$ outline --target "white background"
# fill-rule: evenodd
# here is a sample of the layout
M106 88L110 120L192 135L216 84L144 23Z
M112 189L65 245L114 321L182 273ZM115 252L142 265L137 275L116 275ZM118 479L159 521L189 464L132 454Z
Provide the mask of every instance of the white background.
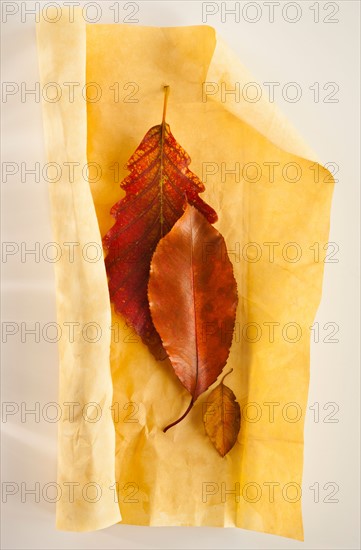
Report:
M359 333L358 296L359 146L359 2L296 2L303 14L297 23L289 23L282 16L283 1L275 10L275 22L269 22L269 9L264 2L258 2L261 21L250 23L257 13L253 6L242 17L242 1L240 22L222 12L222 3L218 3L218 13L202 20L202 2L137 2L139 24L162 26L194 25L206 22L215 27L253 74L257 82L281 82L276 92L276 101L323 162L335 162L339 167L332 209L330 241L337 243L339 250L335 256L338 263L326 263L323 297L316 320L319 324L319 343L313 338L311 358L311 382L305 432L305 458L303 496L305 543L237 529L187 528L150 528L116 525L102 531L84 534L65 533L54 530L55 506L41 498L38 504L31 495L21 502L21 491L2 504L2 546L6 549L99 549L103 548L140 549L162 548L219 549L247 548L282 549L334 549L359 548L359 439L358 430L359 414L358 349ZM58 362L56 345L42 340L37 344L31 336L22 344L20 331L3 345L2 400L31 408L57 401ZM41 486L56 479L56 425L30 415L22 419L20 412L3 419L2 482L26 483L28 489L37 481ZM48 323L56 320L53 268L51 263L28 256L23 263L19 253L2 262L3 278L2 322ZM31 249L37 241L41 246L52 241L47 184L42 178L38 183L30 176L22 183L20 172L2 183L2 239L6 242L25 243ZM45 163L41 104L30 94L23 103L20 93L3 98L2 107L2 162ZM21 16L21 10L34 8L35 2L1 2L19 7L18 13L2 20L2 80L6 82L25 83L30 90L39 79L36 48L34 15ZM296 82L302 87L302 98L294 103L285 100L279 90L289 82ZM113 2L99 2L102 13L101 22L114 23ZM333 88L322 89L329 82L337 83L336 104L323 101ZM339 342L326 342L331 330L325 323L337 323L339 330L333 337ZM315 103L313 92L308 88L316 82L320 83L320 101ZM336 502L326 502L334 485L324 487L326 483L337 484ZM284 12L286 19L295 19L296 8L291 6ZM131 12L120 2L121 19ZM338 408L331 422L326 422L327 414ZM319 485L319 503L315 497L315 483ZM319 23L315 22L315 10L319 6ZM328 17L339 21L332 24L323 20ZM233 8L235 2L228 2L226 7ZM319 422L315 416L318 407Z

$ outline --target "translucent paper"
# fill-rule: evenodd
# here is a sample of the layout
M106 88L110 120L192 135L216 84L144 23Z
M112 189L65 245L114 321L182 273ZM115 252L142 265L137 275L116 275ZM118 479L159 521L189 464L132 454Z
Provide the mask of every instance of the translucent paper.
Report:
M54 102L44 101L43 110L48 159L62 166L62 177L50 185L54 238L65 251L56 267L56 291L58 323L75 323L73 342L66 331L60 342L60 405L64 408L59 431L58 484L75 483L73 494L65 488L57 505L57 527L77 531L100 529L118 522L140 525L240 527L303 540L301 496L303 457L303 433L309 378L310 329L321 297L323 258L316 259L313 247L318 242L321 252L328 238L333 179L276 110L262 98L254 103L242 97L242 88L253 80L211 27L156 28L121 25L88 25L79 17L70 24L65 13L58 22L38 24L38 43L42 87L55 81L64 93ZM240 438L232 450L223 460L208 441L202 422L207 393L200 397L191 413L181 424L164 434L161 429L186 409L190 398L170 369L155 360L124 321L111 310L103 259L95 261L87 243L100 250L102 237L111 226L110 208L123 194L118 185L127 172L122 168L149 128L161 121L164 84L170 86L167 120L176 139L192 157L191 169L205 180L204 199L220 214L216 226L225 238L238 285L239 302L235 335L226 369L234 368L227 380L243 410ZM234 89L239 82L240 97L225 95L221 91ZM69 260L69 242L75 243L73 262ZM73 100L69 96L69 83L76 83ZM70 177L67 163L74 163L74 175ZM89 182L83 168L89 162ZM87 103L80 91L87 89ZM80 403L73 410L66 403Z

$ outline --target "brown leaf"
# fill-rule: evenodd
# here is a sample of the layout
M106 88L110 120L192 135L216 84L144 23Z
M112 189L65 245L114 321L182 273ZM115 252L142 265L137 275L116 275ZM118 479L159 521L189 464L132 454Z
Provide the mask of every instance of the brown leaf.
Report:
M206 432L219 454L223 457L231 450L235 443L240 429L240 407L232 390L223 383L224 379L233 369L223 377L220 383L209 395L206 402L206 411L203 418Z
M151 258L160 239L170 231L176 221L182 216L187 201L192 204L213 224L217 219L217 213L198 196L205 188L198 176L189 170L190 158L186 151L178 144L165 120L168 86L166 89L162 124L152 127L147 133L136 150L128 161L126 166L131 172L121 183L121 188L125 190L126 195L112 207L111 212L115 219L115 223L105 236L103 242L108 251L105 261L108 279L110 298L115 308L136 331L157 359L162 359L166 356L159 337L153 326L148 304L147 291Z
M194 207L187 206L185 213L175 224L173 228L159 243L152 259L148 293L150 308L154 324L159 334L177 376L192 396L190 406L182 418L188 413L193 403L218 377L226 363L232 341L237 302L237 288L232 266L223 237ZM212 251L211 257L206 253L210 247Z

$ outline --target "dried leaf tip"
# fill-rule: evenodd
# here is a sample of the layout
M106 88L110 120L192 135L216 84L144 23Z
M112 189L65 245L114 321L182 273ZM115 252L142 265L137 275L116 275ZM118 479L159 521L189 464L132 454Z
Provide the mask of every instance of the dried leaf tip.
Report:
M165 85L164 88L164 101L163 110L162 125L166 124L165 123L167 107L168 100L170 87L169 85Z

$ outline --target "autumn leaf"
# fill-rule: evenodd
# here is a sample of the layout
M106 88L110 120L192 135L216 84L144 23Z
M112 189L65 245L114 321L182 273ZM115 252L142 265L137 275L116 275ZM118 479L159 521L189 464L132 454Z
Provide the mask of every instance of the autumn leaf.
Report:
M193 206L187 206L185 213L175 224L173 228L159 243L152 259L148 291L149 302L153 321L178 378L191 395L191 401L189 407L181 418L167 427L164 431L176 424L186 416L197 398L216 380L226 363L233 336L237 302L237 288L231 262L228 256L225 242L221 234Z
M151 258L160 239L170 231L174 224L183 214L187 201L194 206L213 224L217 219L217 213L198 196L205 189L201 180L187 168L191 161L190 157L174 138L168 125L165 120L168 91L166 86L162 123L149 130L129 160L126 166L130 173L121 183L121 188L125 190L125 196L112 207L111 214L115 219L115 223L102 240L108 253L105 259L111 301L114 303L115 311L124 316L126 320L136 331L158 360L166 357L161 341L153 325L148 304L147 291Z
M203 419L206 432L219 454L223 457L231 450L237 440L237 438L240 428L241 415L240 414L240 407L233 392L228 386L224 385L224 379L233 369L222 378L219 385L211 391L206 401L206 411Z

